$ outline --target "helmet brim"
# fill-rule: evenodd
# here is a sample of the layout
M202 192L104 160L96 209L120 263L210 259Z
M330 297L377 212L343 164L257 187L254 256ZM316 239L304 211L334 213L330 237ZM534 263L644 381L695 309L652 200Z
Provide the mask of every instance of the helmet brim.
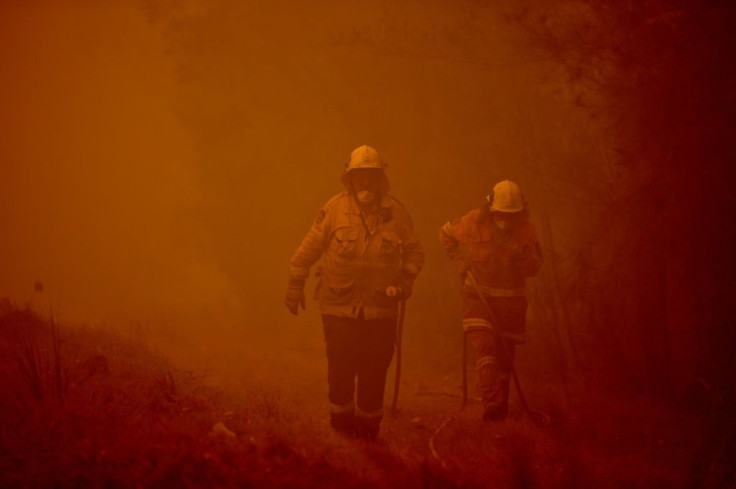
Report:
M350 172L353 170L363 169L372 170L380 172L381 176L380 188L378 189L383 193L384 193L390 190L390 186L389 181L385 172L382 168L364 168L349 168L345 170L341 176L341 181L348 192L352 192L353 190L350 181Z

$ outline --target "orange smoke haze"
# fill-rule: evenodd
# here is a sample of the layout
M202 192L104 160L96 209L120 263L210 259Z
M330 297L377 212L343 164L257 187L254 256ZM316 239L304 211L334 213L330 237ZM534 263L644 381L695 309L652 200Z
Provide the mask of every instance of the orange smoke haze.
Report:
M437 240L438 227L481 203L494 182L510 177L523 187L536 221L543 212L551 218L558 246L575 237L578 202L557 198L575 179L558 162L595 149L595 130L570 108L568 90L548 64L525 52L498 12L489 7L468 7L452 2L296 2L222 2L113 1L3 2L0 18L3 109L0 114L1 138L0 296L47 311L50 306L63 321L127 326L139 322L197 337L212 332L252 341L263 334L299 342L308 334L319 341L318 316L308 281L306 318L289 316L282 304L290 258L324 201L341 190L339 177L351 150L361 144L372 144L386 160L393 193L408 207L428 255L408 310L406 334L414 352L446 349L446 336L459 343L459 301L456 278ZM34 292L34 282L42 281L44 292Z
M111 322L138 320L167 313L192 312L228 294L228 279L207 256L198 255L191 229L192 216L202 196L195 179L195 154L190 138L171 108L177 89L172 62L166 59L164 39L151 26L138 8L120 3L56 2L36 3L3 2L1 55L4 67L0 89L5 100L1 117L3 214L0 249L0 294L21 303L29 302L46 312L51 304L62 319L74 321ZM40 295L31 287L38 279L45 289Z
M90 481L128 481L146 472L159 486L169 481L265 481L327 481L330 473L357 486L377 476L423 484L452 485L444 473L471 477L456 487L496 485L556 487L624 486L699 486L732 480L736 337L736 208L733 204L734 167L736 6L728 2L576 0L0 0L0 310L3 402L0 451L0 480L61 482L71 487ZM343 189L340 178L352 150L365 143L380 152L394 196L407 207L427 257L406 306L401 362L390 367L384 402L401 385L400 412L383 418L380 446L330 438L326 351L312 275L306 280L306 310L293 317L284 304L291 258L324 204ZM459 277L437 238L440 226L482 205L495 182L511 179L522 188L544 257L539 274L527 281L526 343L517 349L508 424L483 424L473 349L464 359ZM531 408L543 410L554 421L548 430L534 430L522 393ZM466 370L468 407L460 414L463 360ZM441 462L432 444L436 438L449 463ZM7 304L31 308L49 322Z

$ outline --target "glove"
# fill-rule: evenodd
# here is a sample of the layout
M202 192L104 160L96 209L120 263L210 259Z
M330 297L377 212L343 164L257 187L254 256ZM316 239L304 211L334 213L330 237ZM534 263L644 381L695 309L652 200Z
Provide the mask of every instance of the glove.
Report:
M522 247L519 247L511 252L510 259L512 266L521 271L525 277L530 277L536 274L540 265L540 257L535 251L535 245L526 245Z
M404 298L404 291L401 287L395 286L390 286L386 288L385 293L387 297L394 299L400 300Z
M304 311L305 307L304 281L300 281L290 280L285 299L285 304L290 313L294 315L298 315L299 305Z
M407 272L402 270L399 274L395 281L395 285L388 286L385 290L385 293L387 297L398 300L408 299L411 294L414 277Z

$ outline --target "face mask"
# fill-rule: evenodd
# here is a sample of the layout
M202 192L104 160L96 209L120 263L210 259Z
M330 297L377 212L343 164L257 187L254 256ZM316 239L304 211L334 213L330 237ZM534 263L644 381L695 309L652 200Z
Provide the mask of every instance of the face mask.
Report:
M360 191L356 193L356 197L359 203L366 205L374 202L376 198L376 194L372 192L368 191Z

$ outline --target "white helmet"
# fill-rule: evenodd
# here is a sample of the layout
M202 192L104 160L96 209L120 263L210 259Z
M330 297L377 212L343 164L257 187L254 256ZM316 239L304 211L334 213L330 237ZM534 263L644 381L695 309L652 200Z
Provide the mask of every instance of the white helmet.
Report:
M361 168L372 168L384 170L388 165L382 161L377 151L373 148L366 145L362 145L352 151L350 159L346 166L346 173L354 169Z
M362 145L352 151L350 159L345 165L345 170L341 178L344 185L350 190L350 181L349 174L352 170L361 169L372 169L381 170L382 177L383 181L381 186L383 191L387 191L389 187L388 180L383 170L388 166L380 157L377 151L373 148L367 145Z
M519 186L515 183L509 180L504 180L495 185L491 193L487 198L490 204L490 210L506 213L515 213L523 211L527 205Z

